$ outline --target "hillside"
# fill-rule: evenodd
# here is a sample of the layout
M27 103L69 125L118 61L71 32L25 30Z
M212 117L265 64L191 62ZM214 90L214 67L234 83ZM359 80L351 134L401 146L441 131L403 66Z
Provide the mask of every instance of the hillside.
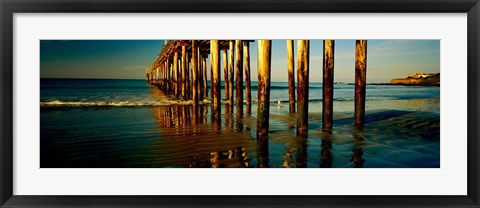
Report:
M419 73L414 73L416 74L411 74L407 76L393 79L390 82L390 84L395 85L408 85L429 86L439 86L440 84L440 73L435 74Z

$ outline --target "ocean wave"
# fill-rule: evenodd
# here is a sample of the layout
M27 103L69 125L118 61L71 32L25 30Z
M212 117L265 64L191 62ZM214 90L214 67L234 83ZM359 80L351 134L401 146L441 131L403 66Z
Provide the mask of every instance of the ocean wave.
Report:
M128 101L66 101L55 100L51 101L44 101L40 102L40 107L128 107L151 106L157 106L180 105L192 105L194 101L188 100L190 101L171 100L153 101L134 101L136 102ZM207 104L211 101L205 100L200 102L200 104Z
M153 106L158 106L181 105L192 105L194 101L190 100L185 101L172 99L167 99L159 101L70 101L54 100L40 101L40 107L130 107ZM280 104L287 103L290 101L287 99L279 99L271 98L270 101L271 104ZM401 98L389 97L372 97L365 100L397 100ZM353 102L355 98L335 98L334 101L341 102ZM201 101L200 100L199 104L212 104L211 100L205 99ZM313 98L308 100L311 102L320 102L324 100L320 98ZM222 99L221 102L223 104L229 104L229 100ZM258 100L252 100L253 105L254 104L258 103ZM242 102L246 103L246 99Z

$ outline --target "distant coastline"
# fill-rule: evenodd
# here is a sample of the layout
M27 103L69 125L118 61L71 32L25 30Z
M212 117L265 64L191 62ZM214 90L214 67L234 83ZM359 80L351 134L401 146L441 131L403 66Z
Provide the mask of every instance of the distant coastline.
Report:
M369 85L395 85L416 86L440 86L440 73L433 74L423 73L414 73L416 74L411 74L399 78L395 78L390 81L391 82L385 83L366 83ZM344 83L349 85L353 85L356 83Z

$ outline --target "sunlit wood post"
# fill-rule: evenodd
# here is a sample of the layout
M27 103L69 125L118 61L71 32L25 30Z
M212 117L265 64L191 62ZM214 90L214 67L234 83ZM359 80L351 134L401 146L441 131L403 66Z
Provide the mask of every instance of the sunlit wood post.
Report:
M190 57L188 51L186 54L186 71L185 75L186 87L185 91L186 91L185 97L186 95L186 100L189 100L191 97L190 92L191 94L190 77L191 77L190 72L190 61L191 63Z
M271 63L271 40L258 40L258 97L257 120L257 139L262 140L268 139L269 120L270 98L270 85Z
M159 87L160 85L163 91L163 81L162 83L163 76L163 72L162 74L163 70L164 63L163 61L157 70L157 82L160 84Z
M298 40L298 59L297 78L298 78L297 85L297 93L298 97L297 102L297 135L302 136L306 136L308 131L308 114L309 80L309 40Z
M163 75L162 71L163 73L164 62L162 62L157 69L157 85L158 83L161 88L162 91L163 89L163 84L162 80L163 78L162 73Z
M197 57L197 42L196 40L192 40L191 43L192 54L191 61L192 81L192 88L191 86L192 92L192 97L193 103L196 107L197 106L199 101L198 92L197 93L198 88L197 71L198 73L197 63L198 63L196 59Z
M235 53L236 51L235 57L236 61L235 59L236 85L236 103L235 101L237 119L243 117L243 47L242 40L236 40L235 43Z
M355 67L355 100L354 125L360 128L364 126L365 114L365 109L366 87L366 82L367 48L367 40L356 40Z
M182 50L181 65L181 71L182 69L181 78L181 94L182 100L186 100L187 99L186 94L186 75L187 71L186 66L186 47L184 46L182 46Z
M175 93L176 79L175 74L173 61L174 61L172 57L172 63L170 63L170 72L171 80L170 78L171 88L171 94L176 95Z
M220 60L219 41L217 40L211 40L210 43L211 63L213 74L213 104L212 102L213 106L212 114L214 118L215 121L220 122L221 106L220 84Z
M179 86L178 82L179 78L178 65L178 51L176 47L175 46L174 53L173 65L174 77L174 91L175 97L178 97L179 91Z
M167 65L165 64L167 64L165 60L162 65L161 71L161 75L162 89L163 92L166 92L167 85L166 84L166 71Z
M173 56L170 64L170 91L171 94L175 95L175 74L173 64L174 66L173 61Z
M206 59L205 55L202 59L203 62L202 67L203 67L204 81L203 85L205 96L208 97L207 79L207 66Z
M214 92L213 85L213 70L212 66L211 62L212 64L212 58L210 54L210 83L211 99L212 103L213 101Z
M196 57L197 62L198 80L198 84L197 89L198 87L198 93L199 101L203 101L203 96L204 98L203 91L203 76L201 52L201 47L199 44L197 52L197 59Z
M170 64L171 78L170 82L171 84L171 94L176 95L175 93L176 81L176 74L175 76L176 72L174 70L174 65L173 60L174 62L173 57Z
M165 82L166 78L166 62L165 60L162 64L161 72L161 76L162 90L164 92L166 92L166 80Z
M170 64L168 56L166 60L165 74L166 90L167 94L170 94L170 87L171 89L170 82Z
M229 45L229 52L230 50L229 58L228 63L229 61L229 80L228 78L229 86L229 97L228 102L229 100L230 109L234 109L232 108L233 104L233 98L234 96L233 91L234 73L234 65L233 67L234 59L234 41L232 40L230 40Z
M228 71L228 64L227 53L227 49L226 47L222 49L223 66L224 70L224 85L225 97L228 101L229 99L229 84L228 80L229 76Z
M251 112L251 91L250 64L250 56L249 41L244 41L244 46L243 50L244 58L245 77L246 87L246 110L247 114L250 114Z
M157 66L154 71L154 73L153 71L154 75L155 79L154 78L155 82L153 82L157 85L158 85L159 75L159 67L161 66Z
M287 40L287 44L288 68L288 82L289 102L289 112L294 114L295 110L295 83L294 64L294 41L292 40Z
M323 129L327 131L331 131L332 127L333 115L333 109L334 77L334 40L324 40L323 61L323 109L322 113L323 117Z

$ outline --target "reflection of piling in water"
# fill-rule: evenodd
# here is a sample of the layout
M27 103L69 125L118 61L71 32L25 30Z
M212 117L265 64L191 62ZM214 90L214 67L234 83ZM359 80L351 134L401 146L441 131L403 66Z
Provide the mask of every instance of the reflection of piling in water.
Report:
M287 40L287 44L288 72L288 82L289 102L289 112L294 114L295 110L295 84L294 65L294 41L292 40Z
M352 151L354 153L350 161L354 163L354 167L357 168L362 168L365 162L366 161L362 158L363 156L363 151L362 144L361 144L365 137L361 128L362 127L360 127L355 130L354 131L354 135L353 135L356 141L355 142L354 147Z
M355 61L355 103L354 122L355 126L359 127L363 127L365 118L365 105L366 83L366 67L367 45L367 40L356 40Z
M296 160L295 163L297 168L307 168L307 139L306 137L302 137L300 138L296 138L298 139L298 143L296 152L295 156Z
M322 111L323 117L323 129L329 131L332 129L333 111L333 96L334 74L334 40L324 40L323 61L323 113Z
M297 135L303 136L307 136L308 126L308 102L309 80L309 40L298 40L298 60L297 79L298 77L297 86L297 97L298 95L297 104Z
M324 132L324 136L322 139L322 145L321 143L322 148L321 151L320 168L331 168L332 166L332 152L331 154L332 145L329 132Z

